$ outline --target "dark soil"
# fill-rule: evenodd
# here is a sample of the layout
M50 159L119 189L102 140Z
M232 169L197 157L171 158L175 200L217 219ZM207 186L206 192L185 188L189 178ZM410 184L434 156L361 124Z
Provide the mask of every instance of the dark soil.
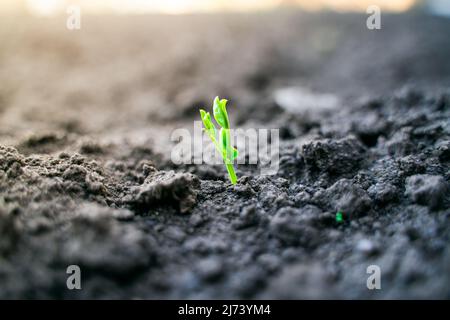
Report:
M67 32L64 20L40 20L24 17L0 19L0 277L0 298L427 298L450 298L450 41L450 19L413 14L383 16L383 30L367 31L364 15L322 13L279 12L270 14L161 17L86 17L79 32ZM280 128L281 138L281 164L277 175L263 177L256 166L238 165L239 184L230 186L224 168L203 165L175 166L170 159L170 133L177 128L192 128L198 108L209 106L215 94L229 98L232 127ZM75 264L82 269L82 291L66 289L66 267ZM367 267L374 264L381 267L381 290L367 290ZM335 221L336 211L342 211L344 222ZM288 87L297 100L280 89ZM304 105L312 96L313 106Z

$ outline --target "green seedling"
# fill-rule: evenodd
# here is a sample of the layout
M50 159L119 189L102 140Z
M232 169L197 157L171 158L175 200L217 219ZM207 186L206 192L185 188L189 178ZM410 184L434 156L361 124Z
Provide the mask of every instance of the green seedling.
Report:
M336 222L341 223L342 223L344 219L343 217L343 213L340 211L339 210L336 214L336 218L335 216Z
M216 97L213 103L213 114L216 121L221 128L219 134L219 140L217 137L217 130L211 119L210 113L202 109L200 111L201 118L204 126L204 130L208 135L217 150L220 154L225 164L232 184L237 184L237 177L234 169L233 162L238 157L238 150L231 145L230 128L228 116L226 108L227 100Z

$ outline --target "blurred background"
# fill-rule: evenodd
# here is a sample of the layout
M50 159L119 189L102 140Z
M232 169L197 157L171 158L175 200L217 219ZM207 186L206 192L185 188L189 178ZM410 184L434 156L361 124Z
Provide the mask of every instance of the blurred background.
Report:
M373 5L377 5L384 10L395 11L401 12L418 5L425 5L434 10L438 9L447 11L449 6L448 1L442 0L258 0L167 0L131 0L125 1L111 0L3 0L3 7L9 10L24 11L28 11L33 14L42 15L48 15L57 14L65 11L65 7L70 4L74 4L82 6L86 13L147 13L151 12L156 13L162 13L179 14L197 12L238 11L248 11L264 9L272 9L282 7L297 7L308 10L321 10L326 9L342 11L365 11L368 6Z
M63 13L68 5L77 5L82 6L85 13L102 14L108 13L125 14L163 13L176 14L199 12L247 11L261 10L262 9L268 10L283 7L297 7L308 10L322 10L327 9L341 11L365 11L368 6L372 5L376 5L385 10L401 12L416 7L422 6L431 10L448 14L450 5L447 0L258 0L218 0L214 1L208 0L131 0L127 1L111 0L3 0L1 5L3 10L19 12L27 12L37 15L51 15Z
M1 0L0 8L0 143L17 145L30 134L51 135L53 140L47 151L69 147L72 142L85 135L108 141L142 141L151 137L164 148L170 131L196 119L198 109L209 105L215 95L227 96L237 108L233 115L239 126L250 119L263 125L268 119L257 111L261 108L275 108L282 89L296 87L299 96L311 102L325 95L345 106L366 97L387 95L405 86L418 86L428 91L450 86L450 56L450 1L442 0L159 0ZM379 5L382 11L381 30L368 30L366 26L368 5ZM81 30L66 29L67 8L71 5L79 5L81 10Z
M219 298L449 298L449 211L432 212L431 206L444 202L448 177L449 143L448 98L441 91L450 89L450 0L34 0L0 0L0 298ZM227 97L232 128L280 128L280 172L272 178L264 177L255 165L235 166L242 183L234 188L216 180L227 179L224 166L176 165L169 156L176 142L169 141L175 128L193 129L201 107L210 110L214 96ZM82 266L82 291L67 291L65 268L73 263ZM384 291L366 290L367 265L381 265ZM366 9L373 4L381 8L381 30L368 30ZM68 8L77 4L81 11L80 30L67 28ZM191 214L179 214L165 203L175 207L195 205ZM339 226L333 214L343 206L344 224ZM199 188L185 172L192 172L202 180ZM358 135L367 150L352 135ZM172 177L171 169L182 173Z

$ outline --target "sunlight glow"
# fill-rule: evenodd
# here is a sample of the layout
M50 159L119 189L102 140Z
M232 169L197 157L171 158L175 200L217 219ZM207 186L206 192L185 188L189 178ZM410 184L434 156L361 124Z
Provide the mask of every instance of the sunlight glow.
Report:
M55 0L26 0L26 4L28 8L33 14L41 16L47 16L56 14L63 8L64 2L65 1Z
M79 5L84 12L92 14L105 14L109 13L122 14L134 14L155 13L178 14L198 12L237 11L262 10L274 8L282 6L297 6L309 10L313 10L328 9L342 11L365 11L369 5L379 5L383 10L394 11L404 11L412 7L417 0L125 0L25 0L25 4L28 11L35 15L44 16L59 14L64 13L67 6L72 5Z

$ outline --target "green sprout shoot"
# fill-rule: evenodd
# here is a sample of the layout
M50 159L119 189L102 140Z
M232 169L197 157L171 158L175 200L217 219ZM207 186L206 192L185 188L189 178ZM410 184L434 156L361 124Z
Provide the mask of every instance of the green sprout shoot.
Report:
M219 134L219 141L217 138L217 131L215 126L211 120L211 114L202 109L200 109L201 118L204 125L204 130L212 141L215 147L222 157L229 175L230 180L233 185L237 183L237 177L233 165L233 161L238 157L238 150L231 145L230 130L228 115L226 109L227 100L216 97L213 104L213 114L216 121L221 128Z
M340 211L339 210L336 214L336 218L335 216L336 222L341 223L343 222L343 213Z

